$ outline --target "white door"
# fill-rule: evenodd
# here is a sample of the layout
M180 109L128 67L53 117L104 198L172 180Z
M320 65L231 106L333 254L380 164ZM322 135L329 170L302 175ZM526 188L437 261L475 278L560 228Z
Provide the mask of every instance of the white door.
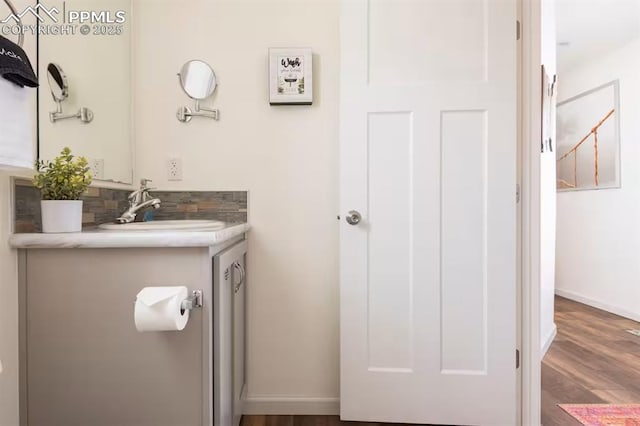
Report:
M341 25L341 417L345 420L446 424L516 425L516 157L517 147L516 0L342 0Z

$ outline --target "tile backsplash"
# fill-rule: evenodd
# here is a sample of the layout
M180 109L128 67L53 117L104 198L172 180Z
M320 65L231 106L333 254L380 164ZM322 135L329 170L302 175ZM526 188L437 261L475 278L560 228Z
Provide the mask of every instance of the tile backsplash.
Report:
M154 220L205 219L219 220L230 223L242 223L247 221L247 191L151 191L152 196L159 198L162 206L157 210L153 210ZM88 229L103 223L112 222L128 208L128 196L131 190L90 187L83 196L83 228ZM14 232L20 233L41 232L40 191L33 186L30 181L21 179L14 179Z

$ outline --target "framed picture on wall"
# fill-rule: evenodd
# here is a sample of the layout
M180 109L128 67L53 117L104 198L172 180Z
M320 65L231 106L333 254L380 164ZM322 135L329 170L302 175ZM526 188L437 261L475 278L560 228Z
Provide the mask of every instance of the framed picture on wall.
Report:
M311 105L313 100L312 52L310 48L269 48L269 81L270 95L269 99L271 105Z
M556 142L554 139L556 132L556 109L557 79L556 75L550 76L547 72L547 70L543 64L542 69L542 135L541 154L553 153L555 149L554 147Z
M619 98L619 82L615 80L584 92L558 103L557 110L557 191L588 190L615 188L620 188L620 145L619 122L620 113Z

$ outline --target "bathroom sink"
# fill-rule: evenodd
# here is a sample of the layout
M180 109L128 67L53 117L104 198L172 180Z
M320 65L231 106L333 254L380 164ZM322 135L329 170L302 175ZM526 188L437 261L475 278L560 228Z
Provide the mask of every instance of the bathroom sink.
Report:
M110 231L213 231L221 229L225 226L224 222L212 220L158 220L160 221L137 222L124 224L108 223L100 225L98 229Z

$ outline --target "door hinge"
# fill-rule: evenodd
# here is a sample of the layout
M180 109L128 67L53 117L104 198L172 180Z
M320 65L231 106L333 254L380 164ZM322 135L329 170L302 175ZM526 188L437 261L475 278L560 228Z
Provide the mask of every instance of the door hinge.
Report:
M516 369L519 369L520 367L520 352L517 348L516 350Z
M521 25L519 20L517 20L516 23L516 40L520 40L521 36Z
M520 202L521 194L520 184L516 184L516 203L518 203Z

